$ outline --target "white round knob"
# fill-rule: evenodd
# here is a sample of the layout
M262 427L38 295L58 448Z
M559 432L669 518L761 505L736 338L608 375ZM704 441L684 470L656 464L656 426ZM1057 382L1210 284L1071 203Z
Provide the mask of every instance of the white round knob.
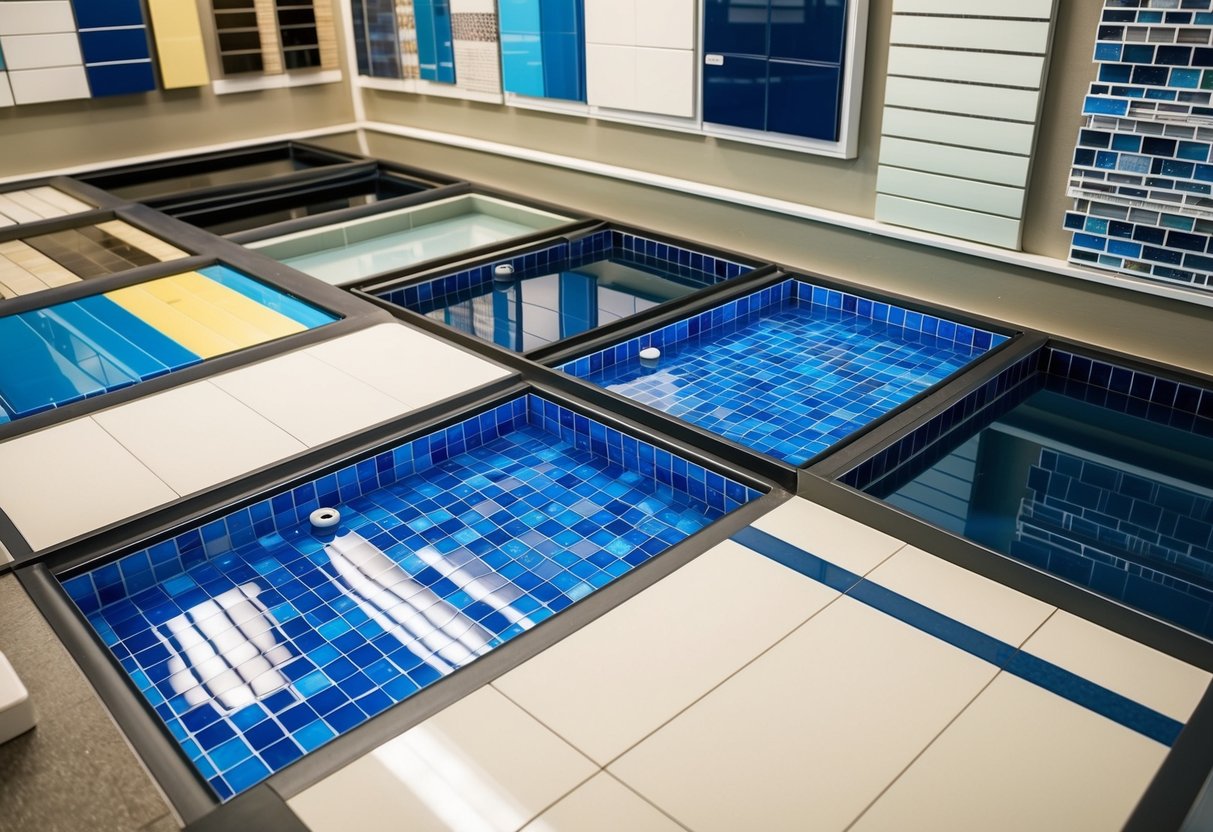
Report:
M507 279L512 277L515 271L514 266L508 263L504 263L495 266L493 272L494 277L500 279Z
M313 527L320 529L325 529L337 526L341 520L341 514L337 509L331 508L319 508L310 513L309 517L309 521Z
M655 347L648 347L640 351L639 356L640 359L646 361L657 361L661 356L661 350Z

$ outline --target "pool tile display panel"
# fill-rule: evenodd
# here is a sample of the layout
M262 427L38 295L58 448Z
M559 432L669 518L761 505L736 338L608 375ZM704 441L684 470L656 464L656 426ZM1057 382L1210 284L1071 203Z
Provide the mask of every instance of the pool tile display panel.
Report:
M335 318L222 265L203 270L155 280L102 294L0 318L0 351L7 359L0 363L0 407L5 421L25 417L122 388L196 364L202 360L327 324Z
M1007 337L918 312L816 286L792 279L561 366L568 373L759 451L798 466L972 362ZM651 346L663 353L657 362L641 361L638 353Z
M49 185L33 188L0 192L0 227L22 224L61 217L92 210L95 207Z
M971 397L974 401L934 420L944 425L902 442L849 474L843 480L957 534L1200 635L1213 635L1213 422L1213 391L1052 348ZM965 456L972 460L967 469L958 463ZM947 481L950 493L942 494L939 484Z
M140 0L72 0L88 82L93 97L101 97L146 92L157 88L152 62L147 29Z
M560 406L530 394L235 513L64 582L66 590L214 792L224 801L656 556L760 493ZM322 506L340 508L340 526L322 531L308 524L309 513Z
M582 0L499 0L503 81L504 91L524 96L579 101L585 101L584 7Z
M1073 232L1070 261L1153 280L1207 289L1213 270L1213 255L1208 248L1213 231L1213 166L1209 160L1213 131L1207 125L1213 106L1213 3L1201 0L1170 9L1154 4L1127 4L1106 0L1093 56L1099 68L1083 107L1084 123L1075 152L1068 194L1075 198L1074 210L1066 215L1065 226Z
M748 272L750 267L702 253L610 229L576 240L415 284L378 291L376 296L517 352L533 349L635 314L669 300ZM494 270L504 264L513 269L510 281L494 280Z
M0 243L0 298L11 298L86 279L106 276L141 266L187 257L187 253L123 221L115 220Z

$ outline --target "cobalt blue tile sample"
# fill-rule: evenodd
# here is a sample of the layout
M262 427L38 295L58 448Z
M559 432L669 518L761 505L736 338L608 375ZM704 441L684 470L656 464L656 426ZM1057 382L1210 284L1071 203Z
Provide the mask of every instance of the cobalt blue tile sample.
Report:
M719 63L706 64L703 68L703 104L705 121L756 130L765 130L767 123L767 60L763 58L733 55L721 55Z
M578 101L585 101L584 10L582 0L503 0L499 3L503 85L506 91L520 95Z
M745 273L753 268L702 253L609 229L569 243L564 241L540 250L423 281L377 291L380 298L428 316L464 332L518 352L534 349L640 312L661 303ZM494 280L494 269L504 264L514 269L510 280Z
M151 60L146 26L139 0L72 0L90 90L93 97L141 93L156 89L156 82Z
M798 465L874 421L1005 341L1004 336L880 302L791 279L564 365L562 371L655 408L758 451ZM657 347L663 352L658 362L642 362L638 353L648 347Z
M940 526L939 502L931 498L944 470L950 479L948 510L960 522L953 528L971 540L1203 636L1213 635L1213 463L1213 391L1091 356L1050 348L1023 360L949 410L846 475L842 480Z
M768 109L766 129L773 132L790 134L829 141L836 139L838 133L841 73L840 67L793 61L772 60L768 64Z
M416 23L417 47L421 78L426 80L454 85L456 78L449 0L415 0L413 5Z
M526 395L120 559L64 581L65 589L215 793L225 800L572 604L750 500L759 492L535 395ZM337 529L314 530L306 518L319 506L339 507L343 517Z
M733 55L767 56L769 52L769 28L770 4L759 0L743 12L733 0L706 0L704 7L704 48L707 53L721 53Z
M777 4L771 4L769 57L836 65L842 64L847 24L847 3L836 0L804 0L794 14L776 13Z

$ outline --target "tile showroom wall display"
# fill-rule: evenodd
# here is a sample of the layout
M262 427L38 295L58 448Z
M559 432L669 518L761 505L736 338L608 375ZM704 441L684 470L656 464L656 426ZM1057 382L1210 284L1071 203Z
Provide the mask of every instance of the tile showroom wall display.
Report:
M217 32L221 64L226 75L234 75L255 73L276 74L304 69L337 69L338 58L332 8L328 3L309 0L217 0L211 4Z
M690 118L695 114L695 74L696 12L694 0L585 0L585 14L587 102L593 106Z
M503 86L506 92L526 97L585 102L585 13L583 0L499 0L503 78Z
M1073 231L1070 262L1112 270L1164 283L1178 283L1207 291L1213 272L1213 166L1210 162L1213 131L1207 124L1213 108L1213 1L1194 0L1172 3L1106 0L1097 36L1094 58L1100 68L1083 106L1083 125L1075 152L1068 194L1075 198L1074 210L1066 214L1065 227Z

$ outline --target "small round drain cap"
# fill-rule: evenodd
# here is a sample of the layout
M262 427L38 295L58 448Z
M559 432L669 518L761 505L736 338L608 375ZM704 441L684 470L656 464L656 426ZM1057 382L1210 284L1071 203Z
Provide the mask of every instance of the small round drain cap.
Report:
M639 359L646 361L657 361L661 356L661 350L655 347L651 347L640 350Z
M310 513L309 517L309 521L313 527L320 529L325 529L337 526L341 520L341 514L336 508L319 508Z

